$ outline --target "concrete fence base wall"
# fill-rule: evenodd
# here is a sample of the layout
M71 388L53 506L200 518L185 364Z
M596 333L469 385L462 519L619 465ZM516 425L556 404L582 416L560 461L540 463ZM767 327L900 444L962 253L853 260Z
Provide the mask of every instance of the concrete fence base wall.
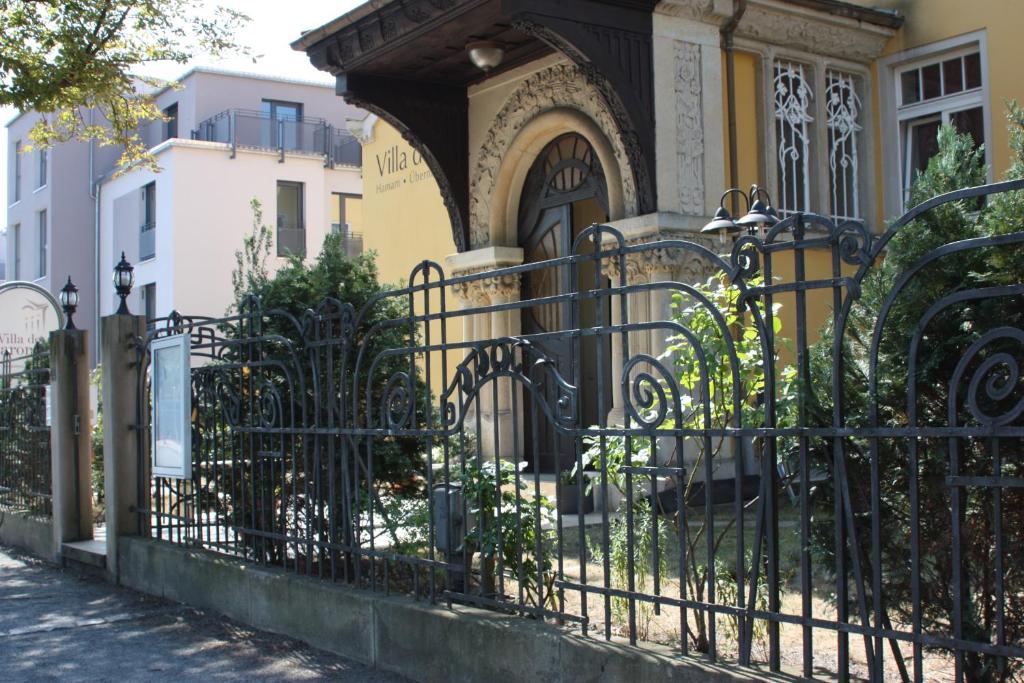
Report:
M121 537L119 547L120 581L137 590L214 611L258 628L293 637L342 656L429 683L446 681L626 681L637 683L652 681L684 681L689 682L771 680L754 671L718 668L620 644L567 633L553 626L469 607L448 608L401 597L392 597L246 564L207 552L142 538Z
M56 544L52 520L41 517L32 516L25 514L0 510L0 543L22 549L39 558L51 562L59 562L59 551Z

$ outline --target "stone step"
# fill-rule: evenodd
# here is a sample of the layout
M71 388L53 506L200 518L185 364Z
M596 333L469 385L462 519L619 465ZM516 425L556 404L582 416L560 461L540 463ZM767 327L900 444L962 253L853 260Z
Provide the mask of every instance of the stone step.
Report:
M85 568L106 570L106 542L95 540L62 543L62 555L64 566L71 568Z

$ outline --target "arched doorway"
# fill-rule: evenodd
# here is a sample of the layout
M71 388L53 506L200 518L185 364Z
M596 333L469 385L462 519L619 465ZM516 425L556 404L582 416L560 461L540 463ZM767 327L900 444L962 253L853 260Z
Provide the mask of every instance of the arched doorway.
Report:
M520 200L518 234L519 245L524 249L524 263L542 262L570 254L575 237L589 225L608 221L609 210L607 182L600 161L588 139L577 133L566 133L549 142L535 160L526 178ZM597 372L610 366L610 344L599 345L595 337L582 338L562 331L609 322L608 300L582 302L575 310L570 305L544 304L522 308L521 333L531 338L544 354L554 361L560 374L569 381L576 381L577 362L580 394L579 425L596 425L600 411L610 408L610 382L604 381L604 397L598 394ZM529 451L536 451L541 472L558 472L570 467L575 457L572 437L557 433L551 424L526 410L524 417L524 443ZM572 271L563 266L525 272L522 281L522 300L534 300L569 292L572 287ZM587 290L606 285L595 282L596 272L594 262L583 262L576 269L578 289Z

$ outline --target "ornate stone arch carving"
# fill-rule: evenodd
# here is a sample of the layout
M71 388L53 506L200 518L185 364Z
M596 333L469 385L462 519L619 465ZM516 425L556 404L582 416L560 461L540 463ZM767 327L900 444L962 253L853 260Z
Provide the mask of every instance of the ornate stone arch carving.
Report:
M494 192L506 155L519 133L540 114L557 109L575 110L591 120L609 142L619 171L624 216L634 216L639 212L638 195L632 158L618 131L615 119L586 70L572 64L559 64L538 72L525 79L508 99L496 117L476 157L471 175L469 216L470 220L470 248L474 249L490 245L492 241L491 226Z

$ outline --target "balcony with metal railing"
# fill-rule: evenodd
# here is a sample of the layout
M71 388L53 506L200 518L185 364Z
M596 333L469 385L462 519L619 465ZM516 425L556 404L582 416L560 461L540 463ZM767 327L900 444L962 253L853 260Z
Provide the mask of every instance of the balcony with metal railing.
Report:
M295 119L273 118L267 113L240 109L229 109L201 122L192 133L192 139L225 143L231 145L232 157L239 148L278 151L282 162L286 153L299 153L323 156L325 166L332 167L338 165L361 166L361 146L351 133L328 124L324 119L309 117Z
M331 233L340 235L343 249L348 258L355 258L363 253L363 233L353 232L347 228L347 224L335 223L331 223Z
M139 256L140 260L147 260L155 257L155 230L156 226L155 222L149 222L140 225L139 244Z

